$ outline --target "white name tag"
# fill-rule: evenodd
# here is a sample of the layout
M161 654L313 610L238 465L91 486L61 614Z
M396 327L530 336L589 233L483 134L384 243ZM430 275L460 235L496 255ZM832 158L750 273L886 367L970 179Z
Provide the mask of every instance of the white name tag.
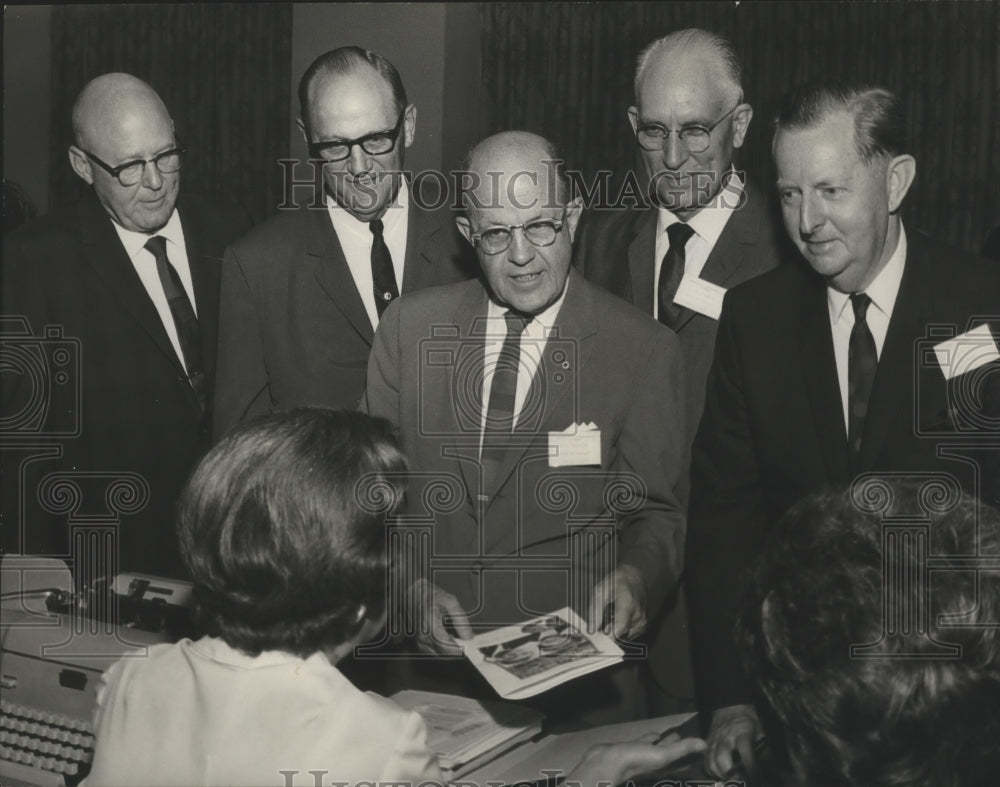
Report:
M548 432L548 463L550 467L559 467L589 465L601 465L601 435L597 426L593 422L585 424L573 424L562 432Z
M719 318L726 289L703 279L695 277L684 276L674 297L674 303L692 310L716 320Z
M989 326L985 324L947 340L941 342L934 346L934 351L946 379L950 379L972 371L994 361L1000 360L1000 353Z

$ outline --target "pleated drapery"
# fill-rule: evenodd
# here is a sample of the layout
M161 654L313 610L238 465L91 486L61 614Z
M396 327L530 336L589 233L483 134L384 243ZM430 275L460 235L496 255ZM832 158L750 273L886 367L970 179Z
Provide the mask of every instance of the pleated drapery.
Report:
M907 223L969 250L978 251L989 229L1000 223L1000 6L993 2L746 2L740 3L666 2L662 3L483 3L481 134L517 127L543 134L558 144L571 167L581 170L589 183L601 168L614 172L611 183L620 184L627 169L635 166L635 144L625 111L633 102L634 60L645 45L670 31L687 27L702 27L719 32L732 40L744 63L744 93L756 112L738 164L767 189L775 176L770 157L771 121L782 94L798 82L831 79L880 83L904 98L918 171L904 210Z
M173 118L178 139L188 151L183 164L182 189L221 196L243 205L258 220L272 213L280 201L282 177L276 160L288 154L292 12L291 4L61 5L52 9L52 89L51 204L55 207L74 201L82 186L67 164L66 149L72 140L70 113L76 94L89 79L109 71L125 71L148 81L162 97Z

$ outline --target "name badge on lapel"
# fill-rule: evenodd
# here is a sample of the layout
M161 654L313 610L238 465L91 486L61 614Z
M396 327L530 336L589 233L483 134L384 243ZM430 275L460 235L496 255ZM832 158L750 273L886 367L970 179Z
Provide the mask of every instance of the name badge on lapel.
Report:
M934 345L934 351L945 378L949 380L1000 359L1000 352L992 335L989 325L985 324L974 329Z
M684 276L673 299L675 304L687 308L716 320L719 318L726 289L703 279L691 276Z
M595 423L591 422L586 424L573 424L562 432L548 432L548 463L550 467L557 467L595 465L599 466L601 462L601 434Z

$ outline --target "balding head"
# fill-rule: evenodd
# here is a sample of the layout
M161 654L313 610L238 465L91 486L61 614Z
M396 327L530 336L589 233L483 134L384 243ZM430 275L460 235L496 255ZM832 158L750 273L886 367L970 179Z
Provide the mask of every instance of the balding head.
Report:
M718 35L705 30L688 29L675 32L651 44L640 56L635 80L636 104L628 109L629 120L636 134L639 152L649 180L650 193L658 203L686 221L697 211L713 202L727 181L735 149L742 145L752 117L752 108L742 101L739 62L730 43Z
M95 78L82 89L73 107L72 119L76 144L70 147L70 162L74 170L83 180L92 185L99 200L113 220L128 230L149 233L159 230L172 215L179 188L179 171L163 173L152 160L176 147L172 120L160 97L148 84L130 74L110 73ZM109 171L136 161L145 161L140 182L124 187L119 179Z
M563 206L569 191L562 158L553 143L539 135L523 131L510 131L499 133L485 139L472 148L467 155L464 169L470 173L470 188L465 191L465 204L467 211L478 206L493 205L498 193L522 205L529 199L536 199L548 205ZM528 191L537 187L539 194L528 197Z
M580 214L580 202L566 204L567 190L558 153L548 140L529 132L511 131L491 136L474 147L467 156L467 168L471 182L464 195L467 216L457 220L460 231L476 247L480 263L494 299L499 303L526 314L537 314L553 304L563 294L568 276L572 241Z
M671 33L653 42L645 48L638 58L634 86L637 103L645 80L657 72L665 69L694 71L702 73L712 80L731 102L736 102L742 95L741 79L742 75L741 63L731 43L723 37L712 32L696 28L689 28Z

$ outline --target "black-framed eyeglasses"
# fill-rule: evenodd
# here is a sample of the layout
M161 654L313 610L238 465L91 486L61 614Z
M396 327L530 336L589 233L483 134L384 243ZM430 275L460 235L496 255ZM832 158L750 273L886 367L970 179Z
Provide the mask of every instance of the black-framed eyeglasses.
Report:
M186 152L184 148L176 147L158 154L151 159L138 159L113 167L90 152L81 148L80 149L86 156L105 170L123 186L130 187L139 183L143 176L146 165L152 163L161 174L171 174L179 171L181 164L181 157Z
M676 133L680 142L689 153L702 153L709 147L711 132L742 104L742 100L708 127L698 124L687 125L678 130L670 129L658 123L646 123L636 128L636 135L639 145L647 151L661 150L669 137L669 133Z
M406 114L405 108L400 114L398 121L391 130L375 132L355 139L314 142L310 142L308 146L311 159L321 159L328 162L335 162L344 160L350 157L354 145L360 145L363 150L370 155L382 155L390 152L395 148Z
M514 230L521 229L529 242L538 247L544 247L553 244L564 223L566 211L564 207L562 219L538 219L517 225L497 226L472 234L470 239L474 247L481 248L486 253L491 255L500 253L507 250L512 243Z

